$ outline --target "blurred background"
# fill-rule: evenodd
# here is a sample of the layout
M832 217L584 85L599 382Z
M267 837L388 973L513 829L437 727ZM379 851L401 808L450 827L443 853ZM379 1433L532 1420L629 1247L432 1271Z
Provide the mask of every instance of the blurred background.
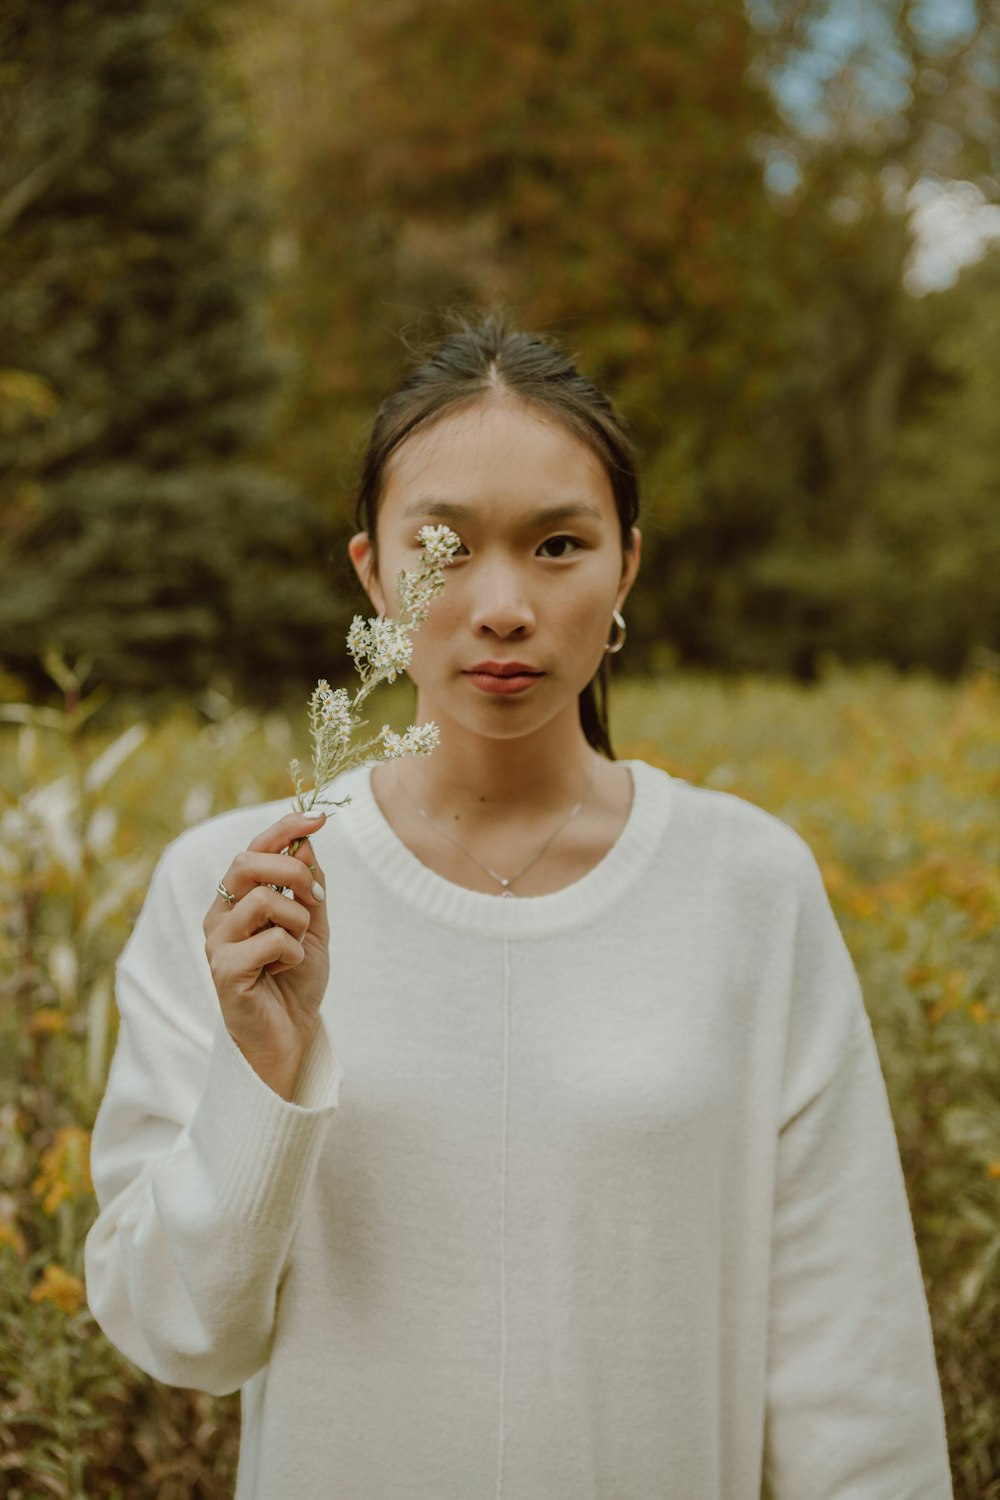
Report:
M158 1386L114 1350L87 1312L82 1245L95 1213L89 1139L117 1035L114 972L164 845L215 811L291 797L288 758L306 751L306 700L317 679L348 673L344 634L362 599L345 560L359 462L376 403L439 333L442 310L502 306L526 328L556 336L617 399L639 446L645 486L643 563L611 705L615 746L696 784L742 795L788 822L809 842L860 977L884 1072L931 1313L958 1500L1000 1500L1000 478L1000 0L108 0L0 0L0 1493L8 1500L229 1500L237 1461L238 1399ZM371 714L404 727L413 697L397 683Z
M523 326L558 336L618 399L640 448L645 481L644 572L630 603L629 667L783 671L809 681L826 661L879 661L952 675L1000 650L1000 492L994 458L1000 389L1000 10L993 0L555 0L279 0L0 0L0 661L16 696L45 694L44 648L91 662L94 679L136 695L197 693L209 685L254 701L342 671L342 633L360 600L344 562L357 462L374 408L414 350L434 341L440 309L503 303Z

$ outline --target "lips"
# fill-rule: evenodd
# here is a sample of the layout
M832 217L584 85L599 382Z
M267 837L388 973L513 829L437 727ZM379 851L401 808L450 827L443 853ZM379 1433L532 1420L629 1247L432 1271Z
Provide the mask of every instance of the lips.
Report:
M466 670L464 674L480 691L495 695L506 695L519 693L533 686L544 674L528 665L517 661L486 661Z
M467 670L471 674L481 674L501 677L529 675L543 675L537 670L527 664L516 661L505 662L489 661L484 661Z

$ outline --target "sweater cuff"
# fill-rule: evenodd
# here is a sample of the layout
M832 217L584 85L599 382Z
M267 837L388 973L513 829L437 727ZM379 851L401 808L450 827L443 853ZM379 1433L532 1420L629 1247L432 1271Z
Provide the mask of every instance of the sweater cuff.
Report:
M303 1062L293 1095L293 1104L305 1109L334 1109L339 1101L340 1086L344 1075L342 1067L333 1047L321 1013L314 1038Z
M297 1216L337 1103L343 1074L322 1020L297 1080L294 1101L286 1101L257 1075L231 1037L220 1014L204 1088L190 1126L191 1144L204 1163L218 1199L228 1213L244 1221L286 1223Z

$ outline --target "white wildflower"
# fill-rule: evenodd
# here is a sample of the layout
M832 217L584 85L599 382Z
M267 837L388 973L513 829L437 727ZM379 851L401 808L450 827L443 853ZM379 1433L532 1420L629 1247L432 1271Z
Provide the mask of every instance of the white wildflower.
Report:
M388 725L383 725L380 734L380 758L387 760L402 757L406 752L404 745L403 737L391 730Z
M454 554L461 542L455 533L445 525L425 526L420 529L418 537L426 557L433 564L446 565L452 561Z
M432 720L422 725L411 724L402 735L395 732L387 725L383 725L378 738L378 752L376 759L388 760L402 757L406 755L426 755L431 753L440 742L440 732L438 726Z
M459 537L446 526L424 526L417 535L423 549L418 571L411 573L404 572L399 575L397 589L400 612L416 625L426 619L431 603L444 587L445 582L443 569L451 562L461 542Z
M360 663L368 656L369 646L368 628L363 618L359 615L355 615L347 635L347 648L355 663L356 667L360 668Z
M335 742L346 746L349 741L353 725L351 714L351 699L346 689L340 688L331 691L328 687L317 686L316 692L321 721Z
M440 741L440 731L435 721L429 721L421 725L410 725L403 735L404 753L415 755L428 755L437 747Z
M400 573L397 582L398 613L395 617L381 616L368 622L356 614L347 633L347 647L362 682L352 697L346 688L333 689L321 678L310 699L313 785L309 787L299 761L293 760L289 767L296 794L294 808L304 813L331 800L322 795L329 783L351 767L411 755L429 755L438 744L440 736L437 724L410 725L401 736L384 725L376 736L352 745L353 733L365 725L359 709L370 692L381 682L392 682L409 667L413 649L412 634L426 618L433 600L445 586L444 570L461 544L460 538L446 526L424 526L418 535L422 550L417 570ZM301 839L290 846L293 853Z
M412 655L413 645L406 625L391 617L380 617L370 622L369 630L370 644L368 659L371 667L387 681L393 683L397 674L408 669Z
M443 590L445 583L443 575L439 570L427 575L400 573L398 593L401 614L405 612L417 625L426 619L433 599Z

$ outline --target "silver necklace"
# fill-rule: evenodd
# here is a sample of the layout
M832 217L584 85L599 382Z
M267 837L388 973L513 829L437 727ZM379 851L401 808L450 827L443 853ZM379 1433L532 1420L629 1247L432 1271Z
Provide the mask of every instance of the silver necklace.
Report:
M584 794L567 815L555 828L532 858L510 877L505 877L481 861L454 833L431 816L416 800L408 790L400 777L398 763L395 769L396 780L404 795L420 815L451 841L485 873L498 882L502 888L500 895L512 899L514 894L510 887L534 865L546 851L556 837L580 811L593 787L599 763L599 756L594 754L591 776Z

